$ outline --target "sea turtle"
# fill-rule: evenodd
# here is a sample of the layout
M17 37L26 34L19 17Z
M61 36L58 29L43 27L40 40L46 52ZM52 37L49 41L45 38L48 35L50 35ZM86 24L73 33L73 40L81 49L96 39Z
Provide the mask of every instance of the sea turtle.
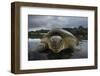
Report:
M44 48L48 48L54 52L54 53L58 53L64 49L70 48L71 49L76 49L79 42L77 38L71 33L65 30L61 29L53 29L51 30L46 34L44 36L41 40L42 45L43 43Z

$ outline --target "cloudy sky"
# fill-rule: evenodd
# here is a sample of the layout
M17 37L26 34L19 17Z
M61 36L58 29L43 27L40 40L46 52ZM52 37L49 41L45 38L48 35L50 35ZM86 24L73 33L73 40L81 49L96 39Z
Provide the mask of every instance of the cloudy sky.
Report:
M81 26L86 27L87 27L88 23L88 18L86 17L82 17L68 16L53 16L47 15L49 16L37 15L28 15L28 30L31 31L33 30L34 32L34 30L45 29L60 28L72 28Z

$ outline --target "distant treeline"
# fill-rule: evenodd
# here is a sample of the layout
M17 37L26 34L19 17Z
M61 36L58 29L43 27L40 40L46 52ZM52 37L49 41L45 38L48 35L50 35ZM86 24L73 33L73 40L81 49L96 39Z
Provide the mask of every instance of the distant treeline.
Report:
M77 38L81 40L82 39L87 40L88 38L88 29L81 26L77 27L79 28L61 28L68 31L75 35ZM42 38L44 34L45 34L50 30L46 30L42 29L41 30L31 31L28 32L28 37L31 38Z

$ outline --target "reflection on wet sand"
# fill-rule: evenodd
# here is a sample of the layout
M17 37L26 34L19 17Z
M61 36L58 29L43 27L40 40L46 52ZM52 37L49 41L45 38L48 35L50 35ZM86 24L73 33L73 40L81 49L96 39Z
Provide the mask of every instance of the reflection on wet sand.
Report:
M80 48L80 52L79 50L65 49L58 53L54 53L49 49L43 49L40 45L40 39L29 39L28 44L29 44L28 47L29 48L28 51L28 60L46 60L50 59L48 60L55 59L74 59L79 58L77 59L82 58L87 58L88 57L87 44L87 40L82 40L79 44Z

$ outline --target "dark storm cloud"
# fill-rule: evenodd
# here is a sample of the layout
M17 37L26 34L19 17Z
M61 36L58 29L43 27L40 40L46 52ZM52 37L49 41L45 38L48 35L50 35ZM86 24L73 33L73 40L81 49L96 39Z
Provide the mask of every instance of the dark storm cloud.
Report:
M50 16L36 15L29 15L28 18L28 24L29 30L44 29L59 28L68 28L79 27L80 26L87 27L88 23L88 18L86 17L82 17L68 16L52 16L48 15Z

